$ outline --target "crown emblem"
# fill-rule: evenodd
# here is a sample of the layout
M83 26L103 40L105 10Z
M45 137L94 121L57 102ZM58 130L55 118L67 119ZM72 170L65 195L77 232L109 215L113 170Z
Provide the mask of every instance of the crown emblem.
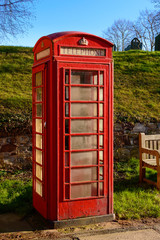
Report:
M82 45L88 45L88 43L87 38L86 40L83 36L83 38L79 40L79 44Z

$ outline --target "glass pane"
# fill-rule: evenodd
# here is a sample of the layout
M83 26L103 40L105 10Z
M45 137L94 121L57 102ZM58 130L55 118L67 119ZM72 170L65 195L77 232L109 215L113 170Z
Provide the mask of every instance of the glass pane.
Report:
M103 164L104 162L103 151L99 151L99 158L100 164Z
M93 71L94 72L88 71L72 71L71 76L71 84L94 84L94 80L95 78L95 82L96 82L97 74L97 72ZM96 84L98 83L95 83Z
M96 135L93 135L89 136L71 136L71 149L97 149L97 137Z
M42 133L42 119L38 119L34 120L36 121L36 127L35 125L36 129L36 132Z
M104 183L102 182L100 182L100 195L103 196L104 194Z
M69 183L69 169L65 169L65 183Z
M42 149L42 135L36 134L36 147Z
M36 177L40 179L41 181L42 179L42 167L36 164Z
M65 116L68 117L69 115L69 103L65 103Z
M42 88L37 88L35 89L36 93L36 101L42 101Z
M65 136L65 150L69 150L69 136Z
M103 93L103 88L100 88L100 91L99 100L102 101L104 100Z
M69 166L69 153L67 151L65 154L65 166Z
M36 180L36 191L41 197L42 195L42 183L40 181Z
M99 104L99 113L100 117L103 117L103 104Z
M99 172L100 176L100 180L101 180L105 179L103 178L104 174L104 168L102 167L100 167Z
M36 104L36 116L38 117L42 117L42 104Z
M71 90L71 100L79 100L79 101L81 100L86 101L90 100L93 101L97 101L97 88L95 87L72 87Z
M103 72L100 72L100 83L98 84L103 85L104 84L103 77Z
M97 183L88 183L88 184L72 185L71 186L71 197L72 199L76 198L80 198L87 197L97 196Z
M69 98L69 87L65 87L65 100L68 100Z
M42 165L42 151L36 149L36 162Z
M42 85L42 72L38 72L37 74L36 72L36 86L38 86Z
M68 84L69 84L69 71L67 69L65 72L65 83Z
M99 119L99 131L102 132L104 131L103 126L103 119Z
M72 184L74 182L89 181L92 181L97 180L97 167L89 167L85 168L79 168L71 169L71 180Z
M65 199L69 199L69 185L65 185Z
M103 148L103 135L99 135L99 144L100 148Z
M65 133L69 133L69 120L67 118L65 121Z
M86 117L84 116L96 117L97 115L97 104L93 103L72 103L71 106L71 116L74 117Z
M73 153L72 151L71 156L71 166L76 166L81 165L79 166L88 165L96 165L97 163L97 152L95 151L92 151L88 152L75 152Z
M95 79L93 79L94 85L97 85L98 83L98 75L96 74L95 73L93 78Z
M88 119L86 120L71 120L71 133L96 133L97 131L97 121L96 119L92 119L88 120Z

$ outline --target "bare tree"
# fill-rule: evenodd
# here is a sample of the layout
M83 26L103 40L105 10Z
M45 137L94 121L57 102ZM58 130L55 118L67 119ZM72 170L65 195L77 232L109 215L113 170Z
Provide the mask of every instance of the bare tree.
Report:
M125 46L127 46L130 41L131 43L131 38L133 37L132 24L130 21L124 20L118 19L120 20L115 21L112 26L105 31L103 33L105 38L113 42L117 47L117 51L121 50L124 51Z
M159 24L157 24L157 13L150 11L146 9L146 10L141 12L139 17L136 23L134 24L133 22L133 30L138 38L142 41L143 45L146 50L150 50L153 51L155 43L155 36L157 35L160 28L159 29Z
M0 36L4 38L6 37L13 36L15 37L17 34L24 33L29 26L31 26L31 21L33 7L32 5L34 1L35 0L0 0Z

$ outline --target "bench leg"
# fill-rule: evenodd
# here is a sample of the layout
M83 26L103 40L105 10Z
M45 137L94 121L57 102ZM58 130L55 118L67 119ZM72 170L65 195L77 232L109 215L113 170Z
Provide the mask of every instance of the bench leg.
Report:
M140 170L139 180L141 184L143 182L143 178L145 178L145 174L146 170L147 169L143 168L142 161L140 161L140 167L139 172Z
M160 170L157 170L157 189L160 190Z

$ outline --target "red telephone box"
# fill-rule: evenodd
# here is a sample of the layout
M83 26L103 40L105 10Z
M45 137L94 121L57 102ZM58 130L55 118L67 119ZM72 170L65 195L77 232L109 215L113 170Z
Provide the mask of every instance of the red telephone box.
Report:
M45 218L57 223L63 220L81 218L94 216L94 223L97 215L99 220L110 217L113 219L113 71L112 48L113 44L106 40L96 36L80 32L59 32L40 38L34 48L33 81L33 205Z

